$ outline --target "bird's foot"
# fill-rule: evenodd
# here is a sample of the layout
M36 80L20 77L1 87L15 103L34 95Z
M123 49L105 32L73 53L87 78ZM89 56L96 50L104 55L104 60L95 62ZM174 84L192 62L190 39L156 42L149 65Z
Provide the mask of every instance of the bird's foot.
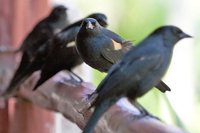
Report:
M79 76L73 72L71 70L69 75L72 80L76 80L78 82L82 83L83 81L83 79Z
M163 121L161 119L153 115L146 110L142 105L137 102L134 102L135 108L136 106L139 111L141 116L146 117L147 116L151 118L158 119L156 120Z
M79 82L81 81L74 78L69 78L71 79L65 78L64 77L63 82L65 82L73 84L80 85L82 82L83 81Z
M149 117L157 120L162 121L161 119L156 116L155 116L147 111L148 110L140 110L141 115L144 117Z
M143 114L136 114L138 115L133 115L132 119L134 120L138 120L143 118L147 116Z

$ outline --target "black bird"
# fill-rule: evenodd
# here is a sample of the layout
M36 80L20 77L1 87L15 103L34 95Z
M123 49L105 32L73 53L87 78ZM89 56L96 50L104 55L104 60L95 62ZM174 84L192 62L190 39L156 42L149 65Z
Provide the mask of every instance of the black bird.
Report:
M79 65L83 63L82 59L81 59L76 50L74 46L72 47L67 47L68 43L74 41L80 28L80 26L82 22L84 19L82 19L72 24L65 28L59 33L56 35L55 36L51 45L51 49L46 59L43 67L42 68L40 78L33 89L34 91L37 88L46 81L57 73L62 70L68 70L82 82L82 79L77 75L71 71L74 68ZM88 16L86 17L91 17L96 19L100 24L101 26L106 27L107 25L107 16L101 13L95 13Z
M21 46L16 52L21 51L22 53L22 58L18 68L15 73L8 87L3 95L5 96L12 93L16 88L17 86L18 88L19 82L17 81L21 80L21 75L28 65L32 62L39 47L42 45L50 38L60 30L64 28L68 23L66 9L67 11L67 8L61 5L60 6L56 6L48 16L39 22L27 36L23 42Z
M76 43L77 48L79 53L83 60L85 62L90 66L102 72L107 72L111 67L111 66L119 61L123 55L133 47L134 47L130 41L125 40L115 33L101 26L95 19L91 18L86 18L83 22L80 30L77 36ZM165 83L161 81L156 87L161 91L164 92L168 90L169 91L171 90L170 89Z
M50 54L47 58L43 67L42 68L40 76L40 78L37 82L33 90L35 90L42 84L52 77L57 73L63 70L67 70L77 77L80 78L77 75L72 72L72 69L79 65L80 65L84 62L83 61L80 57L77 51L75 46L70 46L72 47L62 48L58 48L59 52L57 52L54 54ZM82 79L78 79L81 81L82 81Z
M98 95L96 99L92 104L91 107L95 106L95 109L84 130L83 133L92 133L92 131L102 114L122 97L128 97L136 105L136 99L142 96L148 92L151 88L158 84L168 68L170 63L173 51L174 45L180 40L184 38L191 37L178 28L174 26L163 26L156 30L145 39L137 46L133 48L127 53L123 57L121 61L116 64L109 70L108 74L104 80L100 84L97 88Z
M32 31L29 33L23 42L19 49L20 51L25 52L29 52L27 53L31 55L29 56L33 56L33 55L40 45L44 43L50 38L57 33L62 29L68 25L69 25L69 22L67 18L67 11L66 13L67 8L65 6L61 5L54 7L50 14L45 18L36 24Z
M36 86L33 88L35 89L58 72L64 69L69 70L70 72L72 68L73 68L80 63L80 59L78 58L76 53L73 48L67 48L67 44L70 42L75 41L75 38L80 28L81 22L84 20L82 19L68 26L58 33L51 39L50 39L40 46L35 53L33 58L31 62L27 63L26 68L23 68L23 72L20 71L20 75L11 82L12 83L9 88L9 93L3 95L5 96L10 93L10 91L15 91L19 86L22 83L36 71L42 69L43 65L45 66L41 73L41 77L38 82ZM107 26L107 18L104 14L100 13L95 13L90 15L87 17L92 17L98 20L101 25L103 26ZM61 56L66 56L64 57L60 57L60 59L59 63L61 63L65 64L68 62L68 58L72 58L69 56L75 57L73 62L69 61L69 63L65 68L62 67L56 68L51 69L52 71L51 71L47 74L46 70L50 70L50 69L45 67L54 67L58 65L65 66L61 64L57 64L58 62L53 58L51 57L58 57L58 55ZM47 61L51 61L48 63L48 65L44 65L47 59ZM69 52L70 53L65 53L65 52ZM73 50L70 52L68 51ZM71 63L73 63L74 64L69 64ZM55 62L52 61L54 60Z

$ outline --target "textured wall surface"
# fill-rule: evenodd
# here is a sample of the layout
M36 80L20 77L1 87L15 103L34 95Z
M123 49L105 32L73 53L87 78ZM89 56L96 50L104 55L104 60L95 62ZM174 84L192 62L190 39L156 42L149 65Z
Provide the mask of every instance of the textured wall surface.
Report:
M18 47L23 40L26 35L38 21L49 13L50 9L49 1L47 0L0 0L0 45L7 47ZM0 133L36 133L34 132L41 133L48 133L52 132L53 128L54 120L54 115L50 112L35 106L27 102L22 101L17 101L17 102L12 99L7 102L0 100ZM1 59L0 68L0 82L1 84L0 91L4 89L7 86L9 79L13 73L13 71L16 66L13 62L13 60L16 60L18 55L14 55L9 59L4 55L0 55L0 61Z

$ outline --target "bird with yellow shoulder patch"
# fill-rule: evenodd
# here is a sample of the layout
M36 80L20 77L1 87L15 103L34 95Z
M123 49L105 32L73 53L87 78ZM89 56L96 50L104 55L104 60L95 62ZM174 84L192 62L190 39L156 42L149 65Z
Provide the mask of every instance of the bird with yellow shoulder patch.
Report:
M83 20L81 27L77 35L76 42L76 46L79 54L85 63L92 67L93 68L98 70L102 72L106 72L110 69L112 65L116 63L121 59L123 55L129 51L132 47L134 47L132 43L131 42L124 39L117 34L101 26L98 22L98 21L93 18L87 18ZM161 81L156 87L162 92L169 91L170 89L165 83Z

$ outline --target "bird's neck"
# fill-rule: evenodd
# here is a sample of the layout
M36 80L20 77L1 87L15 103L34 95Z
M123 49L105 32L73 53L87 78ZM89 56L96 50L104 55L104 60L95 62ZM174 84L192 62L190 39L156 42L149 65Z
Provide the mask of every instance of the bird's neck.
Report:
M84 36L84 38L87 37L91 37L96 36L96 33L91 31L81 30L79 31L83 38Z

